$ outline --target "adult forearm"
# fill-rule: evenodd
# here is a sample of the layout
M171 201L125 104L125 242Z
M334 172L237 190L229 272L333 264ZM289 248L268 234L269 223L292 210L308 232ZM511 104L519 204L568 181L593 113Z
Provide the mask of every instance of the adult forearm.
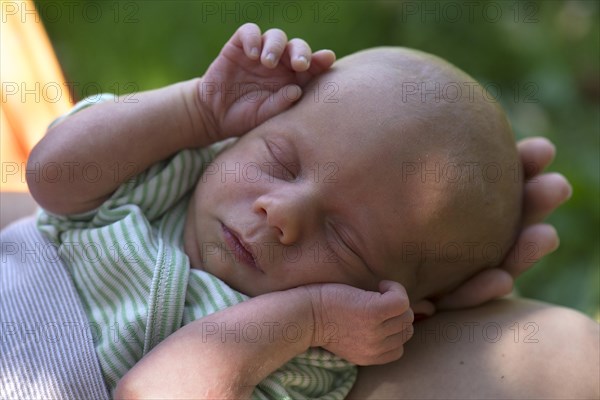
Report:
M197 105L198 80L192 80L137 94L126 102L121 99L101 103L80 111L49 130L45 136L34 148L29 158L27 179L33 196L39 203L50 211L63 214L87 211L101 204L119 185L156 162L169 157L182 149L206 145L211 142L210 135L206 130Z
M196 321L183 327L160 344L141 360L124 378L119 384L115 397L133 397L170 398L174 397L201 398L249 398L255 386L278 368L294 357L308 349L313 344L313 316L310 296L304 288L297 288L281 292L275 292L259 296Z

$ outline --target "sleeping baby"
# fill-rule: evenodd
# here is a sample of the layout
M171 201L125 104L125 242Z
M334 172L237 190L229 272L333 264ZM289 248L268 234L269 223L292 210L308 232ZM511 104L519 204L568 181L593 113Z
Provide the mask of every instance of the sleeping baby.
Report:
M518 233L523 185L513 135L503 111L472 78L438 57L403 48L377 48L355 53L336 62L332 51L312 52L302 39L287 40L282 30L261 31L255 24L241 26L202 77L136 95L132 104L107 95L81 104L54 124L30 155L29 165L69 165L69 173L51 181L28 175L29 190L42 207L37 226L67 252L62 252L89 319L100 326L119 327L94 343L105 380L115 397L276 398L345 398L355 381L357 365L383 364L398 359L412 332L413 313L432 314L432 300L451 292L469 277L501 263ZM100 169L92 178L83 167L92 162Z

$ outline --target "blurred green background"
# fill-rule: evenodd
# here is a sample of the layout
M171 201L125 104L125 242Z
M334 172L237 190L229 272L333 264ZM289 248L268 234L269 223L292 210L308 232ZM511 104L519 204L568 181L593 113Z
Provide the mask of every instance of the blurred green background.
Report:
M67 1L37 1L36 5L76 99L103 91L126 93L149 89L201 75L237 27L246 21L255 22L264 30L273 27L283 28L290 37L303 37L314 49L327 48L335 50L339 57L367 47L393 45L417 48L444 57L490 87L507 111L518 138L541 135L550 139L557 145L558 155L551 169L563 173L573 185L573 197L549 219L561 235L561 247L520 278L517 285L520 295L576 308L600 321L600 59L599 2L595 1L398 1L249 1Z

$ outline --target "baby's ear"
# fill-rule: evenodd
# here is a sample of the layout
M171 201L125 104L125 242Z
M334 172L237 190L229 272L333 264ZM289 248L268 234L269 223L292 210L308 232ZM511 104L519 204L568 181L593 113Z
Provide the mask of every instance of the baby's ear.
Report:
M431 316L436 312L435 307L433 303L427 300L422 299L411 305L411 307L415 316L415 321Z

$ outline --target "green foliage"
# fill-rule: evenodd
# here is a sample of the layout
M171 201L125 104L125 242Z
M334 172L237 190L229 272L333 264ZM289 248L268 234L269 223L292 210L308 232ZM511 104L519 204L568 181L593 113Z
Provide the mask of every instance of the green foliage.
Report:
M305 38L314 48L332 48L339 57L364 48L385 45L413 47L444 57L488 86L506 108L518 138L542 134L557 145L558 155L551 169L562 172L573 184L573 198L550 218L561 236L561 248L519 279L518 288L522 295L574 307L598 319L600 290L600 176L600 134L599 3L595 1L493 1L489 2L401 1L281 1L269 2L195 1L67 1L35 2L60 61L77 98L103 91L122 93L149 89L201 75L236 28L246 21L257 22L263 30L272 27L283 28L289 36Z

